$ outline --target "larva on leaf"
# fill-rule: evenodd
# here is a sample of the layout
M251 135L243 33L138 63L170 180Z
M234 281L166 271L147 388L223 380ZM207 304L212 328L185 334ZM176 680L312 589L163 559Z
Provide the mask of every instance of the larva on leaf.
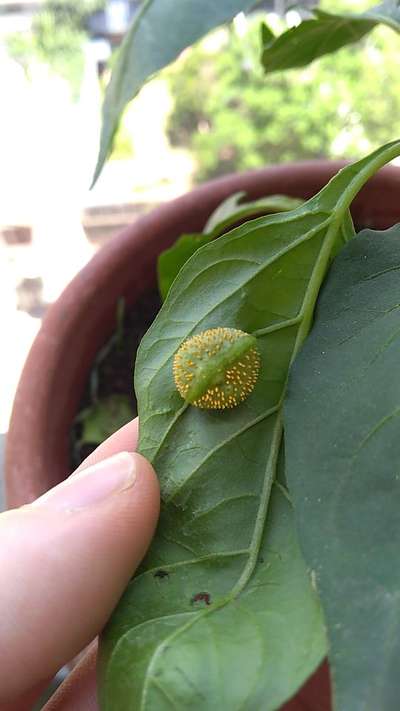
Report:
M254 389L260 369L261 361L256 338L240 330L232 328L219 327L204 331L187 339L176 352L173 363L173 374L177 390L186 402L203 409L220 409L233 408L245 400Z

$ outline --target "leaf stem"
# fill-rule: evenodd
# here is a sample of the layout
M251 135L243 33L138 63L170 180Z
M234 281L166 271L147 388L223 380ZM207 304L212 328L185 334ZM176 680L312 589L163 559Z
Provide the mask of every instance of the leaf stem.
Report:
M267 461L266 472L263 487L260 498L260 505L257 514L248 560L238 580L232 590L230 596L232 598L237 597L245 587L253 572L256 565L264 531L265 524L272 487L275 478L275 474L283 430L282 413L280 412L277 417L274 429L269 457Z
M368 160L366 167L357 171L357 162L352 167L355 172L355 176L344 191L342 195L339 199L336 206L335 212L342 217L344 211L349 208L353 200L367 181L371 177L381 168L392 160L400 155L400 139L390 143L386 146L385 150L377 149L375 158L370 161L371 155L364 160Z
M288 328L291 326L296 325L301 321L301 317L302 316L298 315L290 319L284 321L280 321L269 326L255 331L250 334L256 337L260 337L271 333L277 330L280 330L284 328Z

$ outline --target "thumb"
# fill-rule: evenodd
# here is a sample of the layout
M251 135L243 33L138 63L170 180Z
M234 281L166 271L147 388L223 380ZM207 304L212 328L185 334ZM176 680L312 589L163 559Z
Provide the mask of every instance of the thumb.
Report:
M16 698L39 682L48 678L90 642L103 627L135 569L144 555L154 532L159 510L158 482L150 464L140 455L121 452L76 473L29 505L0 514L0 567L1 571L0 602L0 703Z

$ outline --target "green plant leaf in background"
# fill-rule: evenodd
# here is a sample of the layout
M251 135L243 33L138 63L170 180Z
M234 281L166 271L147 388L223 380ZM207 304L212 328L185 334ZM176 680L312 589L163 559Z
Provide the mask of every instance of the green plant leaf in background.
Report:
M181 270L160 313L143 340L138 353L135 377L140 423L139 451L153 463L159 476L163 498L158 530L138 576L133 579L104 633L100 649L99 694L103 711L192 709L277 709L311 673L325 653L325 635L315 594L298 553L284 486L277 483L276 474L281 448L283 402L290 364L309 331L314 305L333 250L348 231L340 230L351 202L366 180L382 165L400 153L400 142L394 142L340 172L319 194L295 210L253 220L199 250ZM223 412L203 410L184 404L174 387L171 364L176 350L189 335L220 325L240 329L257 336L263 365L255 390L241 406Z
M230 20L238 13L248 9L256 4L256 0L202 0L200 4L197 0L144 0L144 1L119 50L113 67L111 79L107 88L103 109L103 117L99 153L93 181L95 183L110 152L120 117L126 105L139 91L145 82L159 70L171 63L178 56L182 50L191 45L214 28Z
M164 251L159 255L157 265L158 285L161 297L164 302L174 280L182 267L191 256L201 247L210 242L213 238L211 234L201 233L195 233L193 234L187 234L180 236L172 246Z
M314 18L305 20L295 27L288 30L277 37L269 36L264 26L262 33L262 63L266 73L305 66L316 59L324 55L329 54L347 45L358 41L380 23L384 24L399 32L400 28L400 6L398 0L388 0L359 15L351 14L334 14L315 9L312 12Z
M205 226L203 233L183 235L168 249L161 253L158 260L158 283L161 296L164 301L178 273L189 258L201 247L218 237L232 226L252 217L279 212L292 209L301 204L303 200L282 195L273 195L253 201L243 202L246 192L240 191L230 196L220 204L210 217Z
M273 214L279 212L287 211L295 208L302 204L303 200L285 195L271 195L255 200L246 200L246 193L242 190L230 196L219 205L209 218L204 229L205 233L212 232L214 238L218 236L240 221L264 214Z
M262 46L263 46L271 42L275 39L275 35L274 34L268 25L263 21L262 21L260 25L260 30L261 40Z
M399 360L400 346L400 224L384 232L363 231L352 241L335 261L321 296L312 333L293 367L285 410L285 435L288 481L295 508L301 543L307 562L311 566L326 614L336 709L340 711L393 711L399 707L400 681L398 666L400 651L400 569L398 561L400 546L399 504L400 482L400 441L399 432L400 398Z
M100 399L90 406L81 411L76 420L82 424L82 433L79 441L79 445L88 444L100 444L117 430L132 419L133 415L132 400L127 395L119 394L115 394Z

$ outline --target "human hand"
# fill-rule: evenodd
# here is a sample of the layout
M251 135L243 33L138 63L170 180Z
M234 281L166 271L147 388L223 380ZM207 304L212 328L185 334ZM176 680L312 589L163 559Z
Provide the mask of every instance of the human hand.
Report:
M159 492L157 479L150 464L138 454L127 454L136 447L138 427L136 419L121 429L96 449L71 477L29 505L2 513L0 517L0 711L28 711L47 682L61 667L89 644L102 629L134 571L143 557L154 533L159 511ZM60 693L57 707L82 711L96 710L94 676L95 649L73 675L79 679L73 701L65 702L65 692Z

